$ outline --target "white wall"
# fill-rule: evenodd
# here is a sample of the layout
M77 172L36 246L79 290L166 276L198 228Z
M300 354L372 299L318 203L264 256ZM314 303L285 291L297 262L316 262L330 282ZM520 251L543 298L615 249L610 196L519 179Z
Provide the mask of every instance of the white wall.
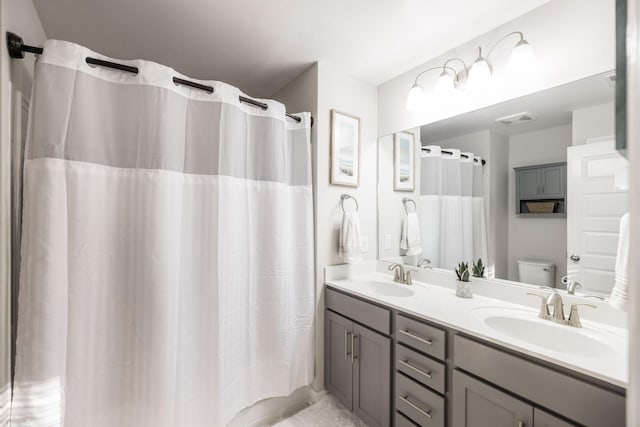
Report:
M340 194L347 193L357 198L359 205L359 214L362 234L368 238L368 252L364 258L368 260L375 260L377 256L377 131L378 103L376 87L341 73L334 65L320 61L319 66L318 105L317 123L318 127L318 137L315 149L316 179L316 254L317 262L316 281L318 296L316 334L316 377L314 383L314 389L319 390L324 388L324 305L322 289L324 278L323 267L329 265L342 264L342 260L338 255L339 226L341 221ZM361 151L360 186L356 188L329 184L330 124L330 112L331 108L360 117L361 131Z
M412 192L394 190L394 136L390 135L382 138L378 142L378 244L378 258L383 259L388 259L400 261L397 257L401 256L399 244L402 224L405 213L402 199L406 197L414 200L419 207L420 195L420 179L421 157L420 128L406 131L414 134L415 140L415 186ZM401 262L416 265L421 255L403 258ZM391 245L388 249L384 247L385 235L390 235ZM411 212L414 208L409 202L408 208Z
M567 218L542 218L516 215L515 188L515 173L513 168L517 167L558 162L567 162L567 147L571 146L572 125L563 125L558 127L510 136L509 165L509 190L508 225L509 229L508 256L508 280L518 280L517 261L528 258L550 261L556 264L556 275L555 279L556 287L562 287L561 278L566 275L567 267L566 257L567 237Z
M0 426L7 423L9 405L10 369L11 302L10 285L11 272L10 261L10 213L11 173L10 173L12 122L12 97L15 90L20 90L27 99L30 95L34 60L32 55L25 60L9 60L5 42L5 31L11 31L20 35L30 44L37 45L44 42L45 34L35 9L31 0L3 0L0 4L0 34L2 38L0 45L0 208L0 374Z
M324 266L342 264L342 259L338 255L339 226L341 219L340 197L344 192L358 199L362 234L368 238L368 252L364 258L368 260L375 260L377 256L377 181L377 92L376 87L341 73L333 64L321 61L307 71L310 75L300 77L272 97L286 104L289 111L298 110L312 111L315 121L312 131L314 179L316 275L316 354L314 390L324 390ZM329 168L330 152L330 109L334 109L360 117L361 135L361 152L360 187L339 186L330 184Z
M614 0L554 0L467 43L390 80L379 86L378 91L379 106L378 135L381 136L433 122L504 101L614 69L615 65L614 35L615 31ZM406 97L418 73L427 68L441 66L447 58L462 57L469 65L477 56L477 46L483 46L485 51L501 37L512 31L523 31L535 51L537 60L536 74L530 81L520 85L506 83L504 76L505 64L510 48L518 39L513 38L513 44L506 42L497 49L492 57L496 86L490 93L473 95L470 90L449 104L435 102L431 108L421 112L408 112L405 107ZM431 99L437 99L432 92L438 74L434 71L424 76L420 81Z
M614 102L577 109L572 111L572 145L586 144L587 139L593 138L608 137L614 135L615 131L615 113Z

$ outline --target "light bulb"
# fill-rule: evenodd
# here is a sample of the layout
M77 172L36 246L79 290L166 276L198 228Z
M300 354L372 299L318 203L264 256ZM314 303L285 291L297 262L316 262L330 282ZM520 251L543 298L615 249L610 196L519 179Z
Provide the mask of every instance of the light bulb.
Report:
M411 89L408 95L406 103L406 109L410 111L416 111L420 109L424 106L425 102L425 96L423 90L416 81Z
M480 56L476 60L472 65L469 71L468 80L468 87L473 90L487 88L491 84L492 80L492 74L491 69L486 59Z
M455 85L453 77L445 70L443 70L438 79L436 83L436 93L439 95L446 95L451 93L455 90Z
M523 39L518 42L511 53L508 64L508 71L510 75L518 77L523 77L531 75L536 65L536 59L532 48L528 42Z

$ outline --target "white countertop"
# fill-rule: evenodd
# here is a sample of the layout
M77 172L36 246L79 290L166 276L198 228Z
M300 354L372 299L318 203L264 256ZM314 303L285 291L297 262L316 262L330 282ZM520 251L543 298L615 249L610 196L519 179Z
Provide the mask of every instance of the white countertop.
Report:
M583 328L579 329L557 324L537 317L538 312L530 307L503 300L477 295L470 299L455 297L455 290L448 287L414 281L411 289L415 294L411 296L386 296L364 286L364 282L383 282L393 284L390 274L368 273L346 279L327 278L326 284L332 287L362 298L393 308L397 310L471 335L515 351L526 354L556 365L615 385L626 389L628 381L628 330L609 325L583 320ZM568 328L586 338L595 336L612 350L598 356L590 355L597 349L581 348L576 354L553 350L518 339L487 326L478 314L485 308L511 309L521 317L545 323L557 328ZM585 311L590 308L582 307Z

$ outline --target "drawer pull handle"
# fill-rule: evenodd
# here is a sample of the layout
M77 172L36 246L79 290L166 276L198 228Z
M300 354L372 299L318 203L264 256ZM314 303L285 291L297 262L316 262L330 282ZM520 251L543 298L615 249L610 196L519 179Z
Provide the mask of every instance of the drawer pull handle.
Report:
M416 405L410 401L408 399L408 395L403 395L405 396L399 396L400 399L414 409L423 415L431 419L432 417L432 411L430 410L426 411Z
M432 379L432 375L431 371L427 372L424 371L408 363L408 360L399 360L400 363L404 366L430 379Z
M425 344L431 346L433 343L431 339L426 339L416 335L412 333L408 330L404 330L400 329L399 332L407 336Z

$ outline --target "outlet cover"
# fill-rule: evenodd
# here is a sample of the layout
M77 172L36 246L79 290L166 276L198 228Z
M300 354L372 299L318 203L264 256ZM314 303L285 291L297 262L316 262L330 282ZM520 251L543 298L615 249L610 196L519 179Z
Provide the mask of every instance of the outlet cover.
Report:
M384 250L391 250L392 240L392 235L390 234L385 234L384 239Z
M364 253L368 253L369 251L368 236L362 236L361 239L362 249Z

